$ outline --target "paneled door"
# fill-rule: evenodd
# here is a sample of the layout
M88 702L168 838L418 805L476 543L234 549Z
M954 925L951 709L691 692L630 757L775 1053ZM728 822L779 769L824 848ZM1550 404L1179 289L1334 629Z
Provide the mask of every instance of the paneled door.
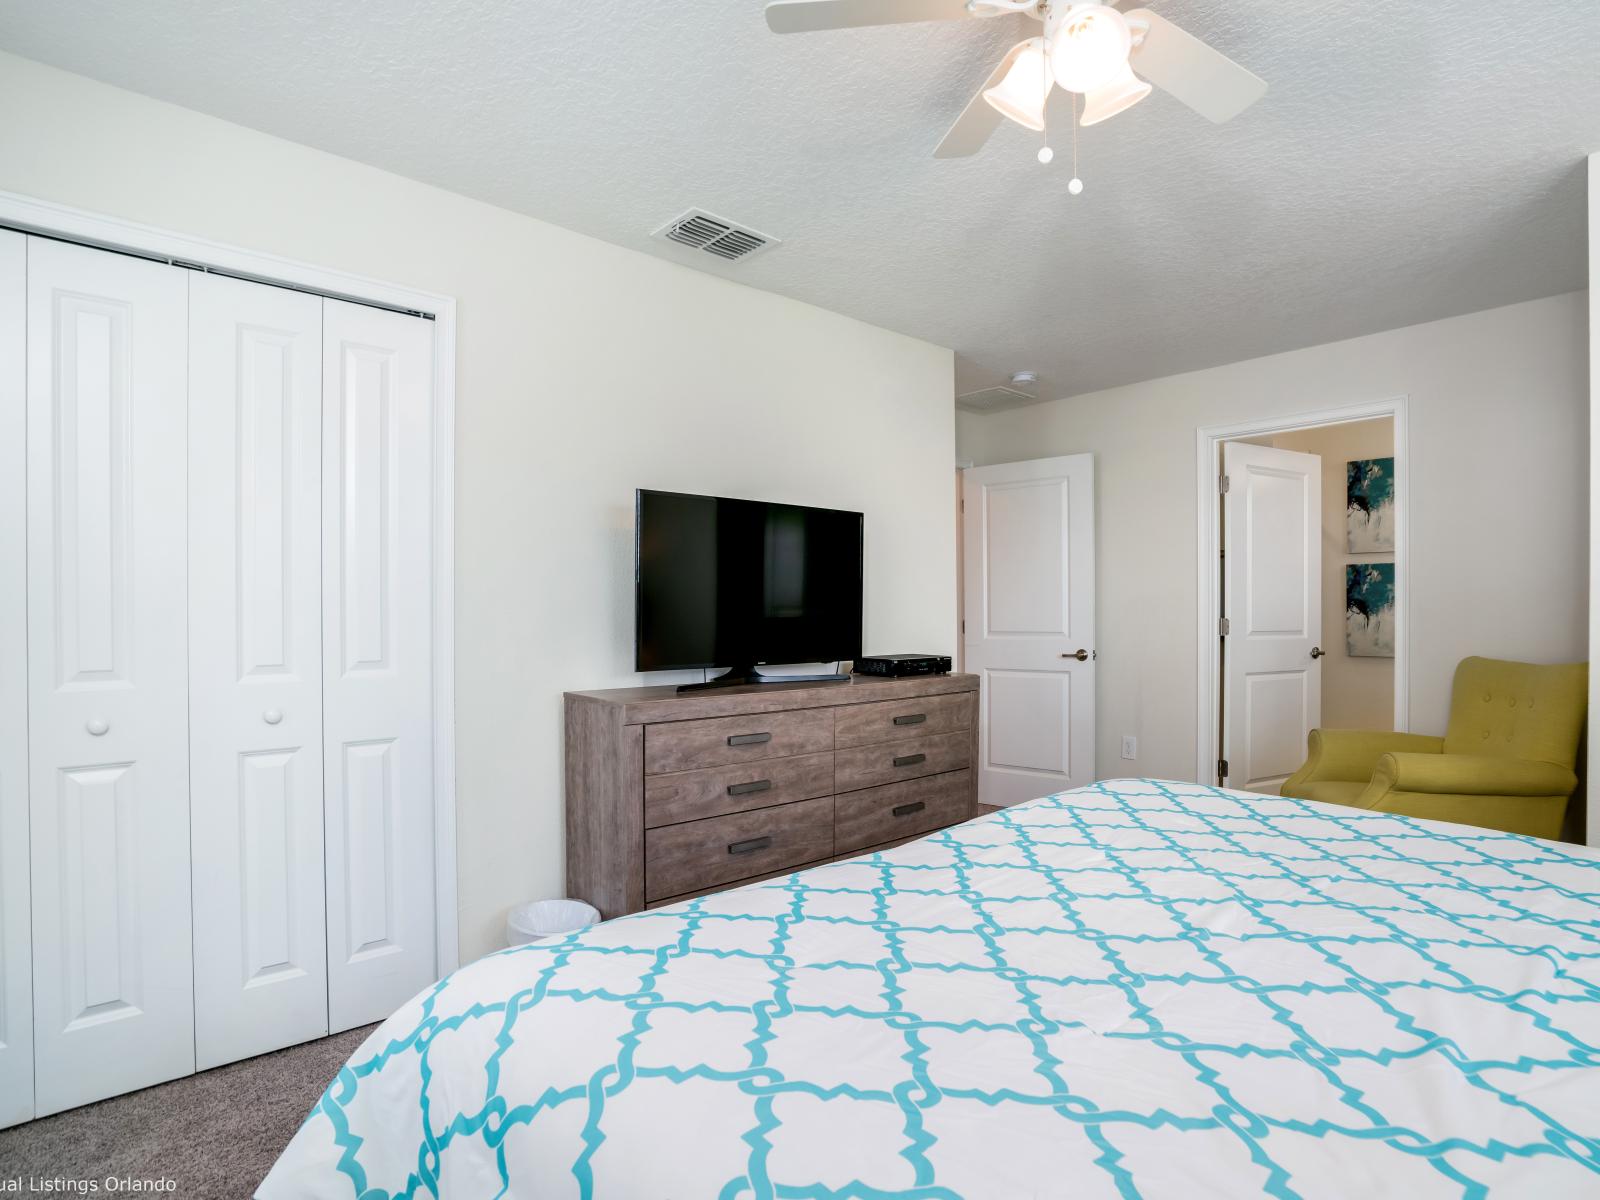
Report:
M963 501L964 639L966 669L981 676L979 798L983 804L1011 804L1086 784L1095 780L1095 631L1094 472L1092 455L1078 455L966 470Z
M321 299L303 293L206 274L190 276L190 708L196 1024L196 1054L200 1070L325 1035L328 1030L323 842L321 564Z
M1223 696L1222 746L1227 786L1274 795L1304 760L1309 731L1320 723L1322 649L1315 644L1321 635L1321 460L1318 456L1245 443L1224 443L1222 449L1227 488L1224 495Z
M28 628L30 685L31 875L37 1110L42 1115L187 1073L194 1069L187 722L185 274L168 266L42 239L28 239Z
M20 234L0 230L0 1128L29 1119L34 1115L28 811L28 710L26 594L26 403L25 348L26 314L26 239Z
M423 319L328 299L324 304L323 460L324 748L330 1022L335 1031L381 1019L436 978L431 717L432 643L432 326Z

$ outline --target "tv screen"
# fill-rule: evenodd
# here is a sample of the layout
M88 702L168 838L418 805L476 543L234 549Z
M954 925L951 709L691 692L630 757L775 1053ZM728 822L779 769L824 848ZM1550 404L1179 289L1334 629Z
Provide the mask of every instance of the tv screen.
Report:
M636 500L636 669L643 671L832 661L860 657L862 635L863 518L861 513L639 489Z

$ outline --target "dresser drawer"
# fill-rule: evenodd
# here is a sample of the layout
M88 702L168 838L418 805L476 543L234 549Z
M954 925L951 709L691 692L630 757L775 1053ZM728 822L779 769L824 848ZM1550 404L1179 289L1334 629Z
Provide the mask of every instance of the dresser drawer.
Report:
M970 769L922 779L890 784L835 797L835 854L910 837L973 817L973 777Z
M647 901L676 896L826 858L834 853L834 798L825 796L776 807L689 822L648 830L645 835L645 896Z
M963 730L958 732L917 737L903 740L841 750L835 753L835 789L842 793L902 780L914 779L970 767L970 733Z
M828 708L652 724L645 728L645 773L654 775L743 762L816 753L832 750L834 713Z
M971 694L951 694L900 701L877 702L841 709L837 713L835 729L835 746L840 747L860 746L931 734L972 728L975 716L975 696Z
M779 805L834 793L834 758L831 752L794 757L735 764L647 777L644 785L645 827L650 828Z

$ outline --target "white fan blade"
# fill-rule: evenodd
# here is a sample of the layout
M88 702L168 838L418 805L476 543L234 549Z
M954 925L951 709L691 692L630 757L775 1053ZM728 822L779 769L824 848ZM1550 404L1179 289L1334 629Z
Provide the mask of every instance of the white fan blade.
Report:
M984 98L984 92L1000 83L1026 45L1026 41L1012 48L975 94L935 150L934 158L954 158L971 156L981 149L1005 117Z
M1142 77L1173 95L1176 99L1215 123L1226 123L1261 98L1268 91L1266 82L1192 35L1145 8L1125 13L1130 24L1147 23L1149 32L1131 54L1130 65Z
M905 23L962 19L969 16L965 0L775 0L765 8L767 24L776 33L791 33Z

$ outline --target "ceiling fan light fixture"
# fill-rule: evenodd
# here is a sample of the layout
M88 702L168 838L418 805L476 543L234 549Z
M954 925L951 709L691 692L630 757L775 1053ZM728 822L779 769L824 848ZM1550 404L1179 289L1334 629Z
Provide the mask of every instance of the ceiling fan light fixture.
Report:
M1048 33L1050 65L1055 82L1068 91L1083 94L1094 92L1116 81L1127 64L1133 41L1127 21L1119 11L1101 3L1080 3L1071 6L1051 21Z
M1089 93L1086 98L1079 125L1086 127L1100 123L1132 107L1150 94L1153 89L1151 84L1136 77L1130 66L1125 63L1117 77L1107 84Z
M995 86L982 92L984 99L1001 114L1030 130L1041 131L1045 130L1045 112L1047 100L1053 81L1043 38L1034 37L1014 47L1012 63L1004 78Z

